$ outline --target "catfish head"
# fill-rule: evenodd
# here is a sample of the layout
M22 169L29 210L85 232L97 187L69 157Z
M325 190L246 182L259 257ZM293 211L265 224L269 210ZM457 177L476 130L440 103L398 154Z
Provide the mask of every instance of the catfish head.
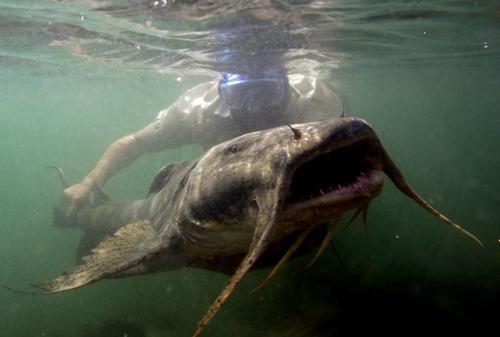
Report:
M246 134L212 148L202 157L190 175L184 210L189 213L188 219L206 229L215 231L240 231L253 233L257 227L270 225L259 223L260 219L274 219L272 239L333 219L345 211L365 205L381 191L383 183L382 173L384 152L374 131L367 123L359 119L341 118L292 126L287 126Z
M281 266L302 242L315 225L337 218L346 211L357 208L355 216L361 212L365 215L369 203L382 189L384 173L392 180L396 187L428 211L457 230L481 244L477 238L434 209L411 188L382 146L374 130L364 120L353 118L339 118L310 123L290 125L244 135L214 147L203 156L190 175L187 209L191 221L211 233L234 231L240 233L247 231L253 235L247 236L248 252L224 290L213 303L197 326L194 336L198 335L234 290L244 276L271 243L290 232L301 233L296 241L271 273L269 277ZM214 240L227 246L241 246L241 241L224 240L228 236L221 236ZM318 251L322 251L332 237L334 225ZM244 240L245 236L239 236L238 240Z

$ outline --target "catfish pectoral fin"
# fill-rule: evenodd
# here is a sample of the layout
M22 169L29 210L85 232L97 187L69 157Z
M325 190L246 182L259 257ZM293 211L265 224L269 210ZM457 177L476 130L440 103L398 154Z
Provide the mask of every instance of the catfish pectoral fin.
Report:
M484 247L481 241L474 235L457 224L452 221L443 214L435 209L429 204L409 185L399 169L394 163L387 153L384 150L383 159L383 169L384 173L388 176L398 189L408 196L429 212L442 221L452 226L456 231L469 237L481 246Z
M199 322L192 337L198 337L210 320L211 320L234 291L248 271L253 267L256 262L268 246L276 223L276 216L282 201L278 192L276 190L268 195L257 198L257 203L259 207L259 212L256 227L248 253L241 262L236 271L225 288L211 305L205 314Z
M126 270L137 265L156 252L160 249L161 243L159 235L148 220L142 220L122 227L114 234L103 241L87 256L83 258L81 264L69 270L62 275L52 280L34 286L45 290L50 293L60 292L81 287Z

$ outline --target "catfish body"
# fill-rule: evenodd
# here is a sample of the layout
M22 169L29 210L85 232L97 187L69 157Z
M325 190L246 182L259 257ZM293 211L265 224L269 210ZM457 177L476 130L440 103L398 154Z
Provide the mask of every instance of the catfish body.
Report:
M400 190L428 211L457 230L480 243L478 239L434 209L413 190L383 148L375 132L365 121L354 118L338 118L330 120L285 126L246 134L211 148L197 160L164 167L154 179L147 199L124 202L107 201L90 204L80 211L74 219L65 219L63 210L58 212L61 225L79 227L89 236L97 237L95 246L79 265L60 276L38 286L49 292L57 292L73 289L107 278L121 277L187 267L193 267L233 274L228 285L214 302L198 325L194 335L198 335L231 294L248 271L260 265L267 266L278 261L279 255L285 253L277 268L310 236L309 248L321 242L313 239L318 236L318 225L336 219L349 210L357 209L355 216L362 213L365 217L369 202L381 192L384 172ZM334 225L320 245L320 253L331 238L334 232Z

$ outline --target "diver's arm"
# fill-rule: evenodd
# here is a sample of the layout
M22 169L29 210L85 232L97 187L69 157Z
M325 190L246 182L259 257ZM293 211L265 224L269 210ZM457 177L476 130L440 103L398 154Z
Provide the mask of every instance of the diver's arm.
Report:
M112 143L105 152L93 170L87 175L83 181L89 184L96 184L100 186L104 185L106 181L119 171L128 166L143 154L162 150L164 146L158 139L154 123L138 131L123 137Z
M116 173L129 165L143 154L150 152L158 151L163 149L162 143L158 138L158 133L154 122L144 128L136 132L121 138L113 142L107 149L96 165L82 181L65 189L64 193L69 203L68 215L74 215L87 200L94 185L102 186L110 178Z
M157 119L143 129L114 141L107 149L96 165L80 183L71 186L64 191L69 204L68 215L72 216L86 203L94 185L102 186L116 173L129 165L144 153L154 152L194 142L201 129L198 114L189 112L195 108L199 109L198 105L192 103L192 97L208 96L217 98L217 82L206 82L191 89L181 96L173 105L159 113ZM217 99L213 99L207 104L204 100L202 106L206 109L219 104Z

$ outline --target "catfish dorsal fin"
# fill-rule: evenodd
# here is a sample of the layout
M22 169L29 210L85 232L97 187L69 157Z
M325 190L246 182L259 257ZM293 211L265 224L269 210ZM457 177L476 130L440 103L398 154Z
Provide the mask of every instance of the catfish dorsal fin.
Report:
M163 166L155 175L152 181L148 192L148 196L152 194L160 191L167 183L174 173L175 173L186 166L193 164L193 161L185 161L183 162L170 163Z
M126 270L137 265L161 249L161 239L149 220L142 220L122 227L112 236L108 237L95 247L90 254L83 258L81 264L69 270L60 276L52 280L36 285L35 286L45 290L50 293L60 292L81 287Z

